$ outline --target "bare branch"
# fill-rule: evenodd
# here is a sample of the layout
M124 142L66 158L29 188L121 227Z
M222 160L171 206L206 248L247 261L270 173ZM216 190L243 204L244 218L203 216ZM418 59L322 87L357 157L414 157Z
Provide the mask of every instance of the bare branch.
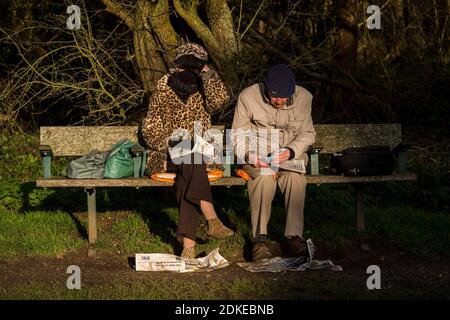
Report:
M174 7L176 11L186 22L197 34L204 42L207 47L214 52L218 50L219 46L211 31L201 19L198 15L196 10L192 9L196 7L196 1L192 1L189 9L185 9L179 0L173 0Z
M134 28L134 21L127 11L119 4L115 2L113 1L115 0L101 0L104 5L106 6L106 10L122 19L129 28L132 29Z

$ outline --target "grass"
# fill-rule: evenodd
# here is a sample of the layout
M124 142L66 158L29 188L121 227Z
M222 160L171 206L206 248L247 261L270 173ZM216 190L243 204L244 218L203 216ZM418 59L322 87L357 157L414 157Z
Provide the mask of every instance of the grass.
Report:
M133 254L137 252L154 252L177 253L176 227L178 219L178 211L169 190L101 190L98 199L98 238L97 249L102 252L111 253ZM72 205L81 210L80 203L86 200L77 193L66 202L64 197L70 196L67 190L57 190L38 206L23 213L13 210L2 209L0 216L0 258L6 259L24 256L57 256L80 248L86 244L87 217L86 213L69 214ZM450 216L443 212L432 212L408 206L372 206L366 209L366 221L367 229L363 237L375 239L388 239L407 251L420 254L435 254L445 257L450 257ZM346 249L350 244L361 236L356 232L354 207L350 191L343 188L334 190L323 186L318 189L310 188L306 203L304 236L323 243L332 252L338 253ZM247 199L242 187L234 190L230 189L230 197L224 197L222 190L213 189L216 207L222 220L238 232L235 236L225 240L208 239L205 234L206 220L201 220L198 236L198 250L208 252L220 245L222 254L232 257L238 257L251 237L250 215ZM285 218L281 197L277 196L273 207L269 232L272 238L279 241L283 239ZM45 206L52 211L44 211Z
M368 226L370 234L393 241L400 247L408 251L423 255L433 254L449 258L450 256L450 218L448 214L437 212L430 213L423 210L405 206L395 206L381 209L379 208L369 208L367 211Z
M281 276L277 280L272 277L222 279L214 276L206 285L191 278L172 277L133 279L119 279L115 282L87 285L80 290L66 290L64 283L35 281L12 284L0 289L0 299L274 299L392 299L403 297L418 299L450 297L445 286L434 287L431 291L420 283L411 284L405 280L391 279L396 286L382 292L368 292L363 285L366 275L362 273L361 279L320 273L311 274L300 281ZM416 253L423 257L438 256L445 259L450 257L450 216L443 212L431 212L409 206L370 206L366 211L366 232L361 236L356 232L353 199L345 190L321 189L309 188L305 213L305 235L321 245L336 258L362 236L369 241L386 241L407 252ZM158 252L177 253L176 226L178 219L178 210L168 190L131 190L101 190L98 199L98 241L96 246L98 253L127 258L139 252ZM20 260L27 257L57 257L86 247L87 216L78 202L86 200L79 191L57 190L39 205L25 212L0 209L0 261ZM223 196L222 190L214 188L213 192L218 213L225 223L238 230L238 234L225 240L210 240L205 235L205 220L201 221L198 236L198 250L206 253L219 246L222 255L232 262L241 258L250 238L250 217L246 195L243 188L230 189L230 196ZM285 216L279 196L275 199L269 230L273 239L279 240L283 238ZM333 203L327 200L321 201L322 192L337 200ZM69 214L70 206L74 206L81 212ZM62 195L72 195L66 203ZM44 207L55 209L46 211ZM368 204L373 202L369 197Z
M446 284L434 287L432 291L426 289L421 284L403 280L395 282L394 287L371 291L366 288L364 278L359 279L343 276L338 277L329 273L306 274L300 281L290 278L283 274L272 277L247 279L243 278L225 281L217 277L205 282L198 282L178 277L152 279L149 275L146 279L110 282L102 285L89 285L82 284L81 290L68 290L65 286L65 282L40 282L32 281L26 284L19 284L0 288L0 300L21 300L25 299L38 300L149 300L243 300L276 300L280 299L295 300L339 299L396 299L403 297L410 299L450 299L450 293ZM203 273L197 277L204 277ZM392 283L385 279L385 283Z
M0 210L0 259L7 259L16 258L22 256L43 256L47 257L56 256L65 252L76 250L83 246L84 242L77 231L76 223L68 214L60 211L52 212L46 212L40 211L23 214Z

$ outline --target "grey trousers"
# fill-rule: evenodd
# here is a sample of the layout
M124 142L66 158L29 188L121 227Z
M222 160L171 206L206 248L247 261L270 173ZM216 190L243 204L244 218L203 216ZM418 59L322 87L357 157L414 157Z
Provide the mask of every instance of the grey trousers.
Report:
M298 236L303 237L304 220L303 216L307 181L305 176L299 173L279 170L275 175L265 175L264 169L261 170L250 165L244 165L243 168L251 177L247 184L249 195L251 213L252 233L254 238L260 235L267 235L267 227L271 213L272 202L276 192L277 184L280 189L284 197L285 210L287 214L285 229L285 237Z

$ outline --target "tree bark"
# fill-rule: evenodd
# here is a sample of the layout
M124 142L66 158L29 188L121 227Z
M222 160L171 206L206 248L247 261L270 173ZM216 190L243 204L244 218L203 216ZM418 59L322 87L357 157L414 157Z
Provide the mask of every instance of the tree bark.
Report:
M171 8L169 0L138 0L133 14L127 12L118 0L100 0L106 5L107 10L123 20L125 24L133 30L133 38L136 61L140 78L145 90L153 91L157 80L165 73L175 57L175 50L181 42L170 21ZM238 78L235 61L238 56L238 42L234 30L231 12L225 0L206 0L207 24L201 19L198 13L200 0L172 0L173 6L176 12L196 34L202 41L219 70L227 70L228 83Z
M351 79L355 75L357 63L358 30L355 10L356 12L357 5L355 0L342 0L338 2L337 12L338 14L334 52L334 65ZM333 106L335 114L341 113L347 110L344 109L351 109L355 94L354 90L339 88L332 88Z
M151 28L149 24L148 19L150 12L145 0L140 0L137 5L137 8L134 19L134 30L133 39L137 65L138 65L139 75L143 86L146 91L153 91L155 87L157 80L162 77L167 70L164 60L157 50L158 46L151 32Z
M146 3L148 7L147 11L149 15L150 23L156 37L160 46L160 51L167 65L170 65L171 61L173 61L175 57L175 50L180 44L179 38L172 25L169 18L170 16L170 9L168 0L162 0L155 2L151 2L147 1Z
M216 40L221 51L219 58L228 65L232 62L233 63L238 55L238 43L235 31L231 12L225 0L207 0L206 7L208 20L213 35Z
M167 70L165 62L157 50L158 46L151 32L152 29L148 21L150 16L151 9L146 0L139 0L136 5L136 9L134 15L132 15L123 8L121 4L112 0L101 0L106 7L108 11L112 13L124 21L125 24L133 30L133 42L137 66L140 79L145 91L153 91L155 87L156 82Z

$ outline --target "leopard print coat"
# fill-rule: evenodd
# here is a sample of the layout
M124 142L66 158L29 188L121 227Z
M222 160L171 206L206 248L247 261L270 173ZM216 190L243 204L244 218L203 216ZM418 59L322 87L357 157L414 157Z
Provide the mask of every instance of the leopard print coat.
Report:
M194 123L197 121L201 122L203 132L211 128L211 114L224 108L230 97L226 86L214 70L209 69L209 71L201 75L203 83L205 100L199 92L192 94L185 103L182 101L167 83L170 73L163 76L158 82L155 90L150 98L149 107L146 115L142 122L142 137L147 146L147 174L150 176L155 173L167 171L168 147L168 143L173 132L177 129L187 129L192 137L194 137Z

